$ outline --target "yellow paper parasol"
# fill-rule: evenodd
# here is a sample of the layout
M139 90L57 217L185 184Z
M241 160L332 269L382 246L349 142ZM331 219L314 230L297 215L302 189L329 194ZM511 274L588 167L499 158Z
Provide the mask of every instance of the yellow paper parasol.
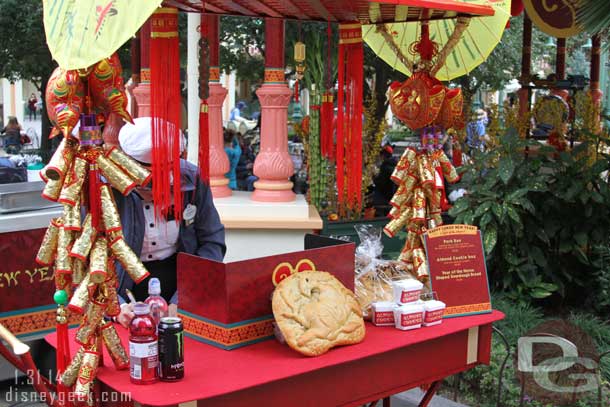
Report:
M440 80L445 81L467 74L485 60L500 41L510 14L511 0L458 0L451 3L479 4L491 6L494 10L494 16L477 16L473 17L461 16L451 19L444 18L434 19L434 14L421 16L421 20L427 20L429 28L429 38L437 44L438 55L432 62L433 66L436 62L437 67L431 67L431 74ZM420 40L423 21L408 21L392 23L364 25L362 29L364 41L371 47L373 51L392 67L408 75L412 74L413 66L420 59L412 44Z
M102 59L110 56L131 37L133 36L149 17L161 5L162 0L149 0L143 1L121 0L43 0L44 16L44 23L47 42L52 55L61 67L65 69L77 69L86 68Z

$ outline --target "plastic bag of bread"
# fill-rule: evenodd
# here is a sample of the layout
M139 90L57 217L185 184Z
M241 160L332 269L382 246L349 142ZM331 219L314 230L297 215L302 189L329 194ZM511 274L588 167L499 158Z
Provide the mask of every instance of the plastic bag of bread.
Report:
M370 318L370 313L371 303L378 301L392 301L393 295L391 282L394 272L394 268L389 261L380 259L383 249L381 241L381 234L382 230L371 225L359 225L355 227L360 240L360 245L356 248L355 259L355 292L357 300L363 312L364 318Z

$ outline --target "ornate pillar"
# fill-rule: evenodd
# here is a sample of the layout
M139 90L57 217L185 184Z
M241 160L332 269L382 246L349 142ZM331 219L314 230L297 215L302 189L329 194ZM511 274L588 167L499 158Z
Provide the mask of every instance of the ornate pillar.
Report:
M560 81L565 79L566 48L566 38L557 38L556 59L556 69L555 71L556 81ZM552 93L561 97L566 101L569 97L569 93L567 89L554 89Z
M150 102L150 19L140 28L140 68L139 83L132 91L137 103L137 117L146 117L151 115Z
M232 192L228 185L230 180L224 176L230 169L228 158L224 150L222 114L222 106L225 98L228 92L220 83L219 58L219 15L201 14L201 36L208 42L209 72L209 96L207 100L208 105L209 135L209 154L210 185L214 199L231 196ZM205 63L202 59L204 55L200 53L200 64ZM205 52L204 48L200 51Z
M599 105L603 94L600 88L600 65L601 43L601 39L599 35L594 35L592 38L591 56L590 73L590 89L591 95L595 104Z
M518 91L521 117L525 117L525 116L529 110L530 97L529 99L530 90L525 86L529 86L530 79L531 61L532 28L532 21L525 12L524 14L523 29L522 58L520 84L523 87Z
M294 172L294 167L287 146L287 110L291 97L291 93L285 81L284 74L284 19L265 18L265 64L264 83L257 91L261 107L261 140L260 151L255 160L253 172L260 179L254 183L255 190L252 195L252 199L256 201L277 202L287 202L295 200L295 195L292 191L292 182L288 181Z

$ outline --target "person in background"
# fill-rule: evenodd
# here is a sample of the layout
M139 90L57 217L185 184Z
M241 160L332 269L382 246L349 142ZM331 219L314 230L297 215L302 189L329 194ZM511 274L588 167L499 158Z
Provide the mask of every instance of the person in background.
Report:
M373 179L374 184L373 199L373 206L387 206L396 191L396 184L391 179L392 173L397 164L397 160L393 155L393 146L388 143L383 146L380 152L380 157L381 161L377 175ZM384 213L378 215L382 216L388 212Z
M7 153L12 154L18 154L21 150L21 136L22 128L18 121L16 117L10 116L7 125L3 130L4 137L4 141L3 146Z
M251 138L240 136L239 141L240 147L242 152L240 156L236 170L237 184L239 190L254 191L254 183L259 178L253 175L253 169L255 158L254 152L251 147Z
M223 134L224 138L224 148L228 158L230 167L228 172L224 175L229 179L229 188L233 190L237 190L237 178L236 171L242 151L239 143L237 139L236 134L233 130L225 129Z
M465 142L469 150L475 150L484 151L485 149L488 138L486 130L487 117L485 113L482 109L478 109L472 116L471 120L466 127L466 133L467 133Z
M36 115L38 99L37 99L35 94L33 92L28 100L28 112L29 120L32 121L32 114L34 118L35 121L36 119Z
M245 102L241 101L239 101L236 105L231 111L229 120L232 121L242 121L246 119L241 115L242 111L246 106Z
M198 167L185 160L180 160L181 168L180 186L183 200L183 208L179 208L183 214L183 220L177 223L171 214L167 219L155 219L151 182L145 187L138 187L126 197L115 191L115 198L123 228L123 235L126 242L140 259L150 273L150 277L136 285L118 262L117 265L121 311L117 319L123 326L127 326L133 315L132 305L125 302L127 289L132 291L137 300L142 301L147 297L148 280L152 277L160 278L162 295L169 304L169 316L176 316L178 299L176 267L177 253L182 252L217 261L222 261L226 252L224 228L214 205L210 188L200 180ZM145 166L150 166L152 161L151 117L141 117L134 120L135 124L125 124L119 134L119 143L124 152Z

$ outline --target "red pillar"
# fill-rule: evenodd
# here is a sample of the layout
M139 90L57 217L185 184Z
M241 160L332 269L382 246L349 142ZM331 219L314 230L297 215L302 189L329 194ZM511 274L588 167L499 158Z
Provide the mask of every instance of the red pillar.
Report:
M566 48L566 38L557 38L556 59L556 64L555 75L557 81L566 79L565 78ZM565 89L555 89L552 93L561 97L567 101L569 96L569 92Z
M528 112L529 108L529 89L524 88L529 85L531 72L531 54L532 32L532 21L525 12L524 14L523 31L522 54L521 75L520 82L522 87L519 91L520 112L523 117Z
M288 202L295 200L295 195L292 191L292 182L288 181L294 172L293 163L288 153L287 136L287 110L292 94L285 81L284 74L284 19L265 18L265 62L264 83L257 91L261 106L261 142L260 151L255 161L253 172L259 179L254 185L256 189L252 195L252 200L271 202Z
M136 100L137 106L137 117L147 117L151 115L150 104L150 19L140 28L140 66L139 83L133 90L133 94Z
M601 43L601 39L599 35L594 35L592 38L591 59L590 72L590 91L594 101L597 105L601 102L602 92L600 89L600 63Z
M215 198L227 197L232 195L232 191L228 186L229 180L225 176L230 167L228 159L224 149L222 114L222 106L228 92L219 82L220 78L219 65L219 15L201 14L201 36L207 40L209 47L209 95L207 100L209 116L210 166L210 185L214 199Z

